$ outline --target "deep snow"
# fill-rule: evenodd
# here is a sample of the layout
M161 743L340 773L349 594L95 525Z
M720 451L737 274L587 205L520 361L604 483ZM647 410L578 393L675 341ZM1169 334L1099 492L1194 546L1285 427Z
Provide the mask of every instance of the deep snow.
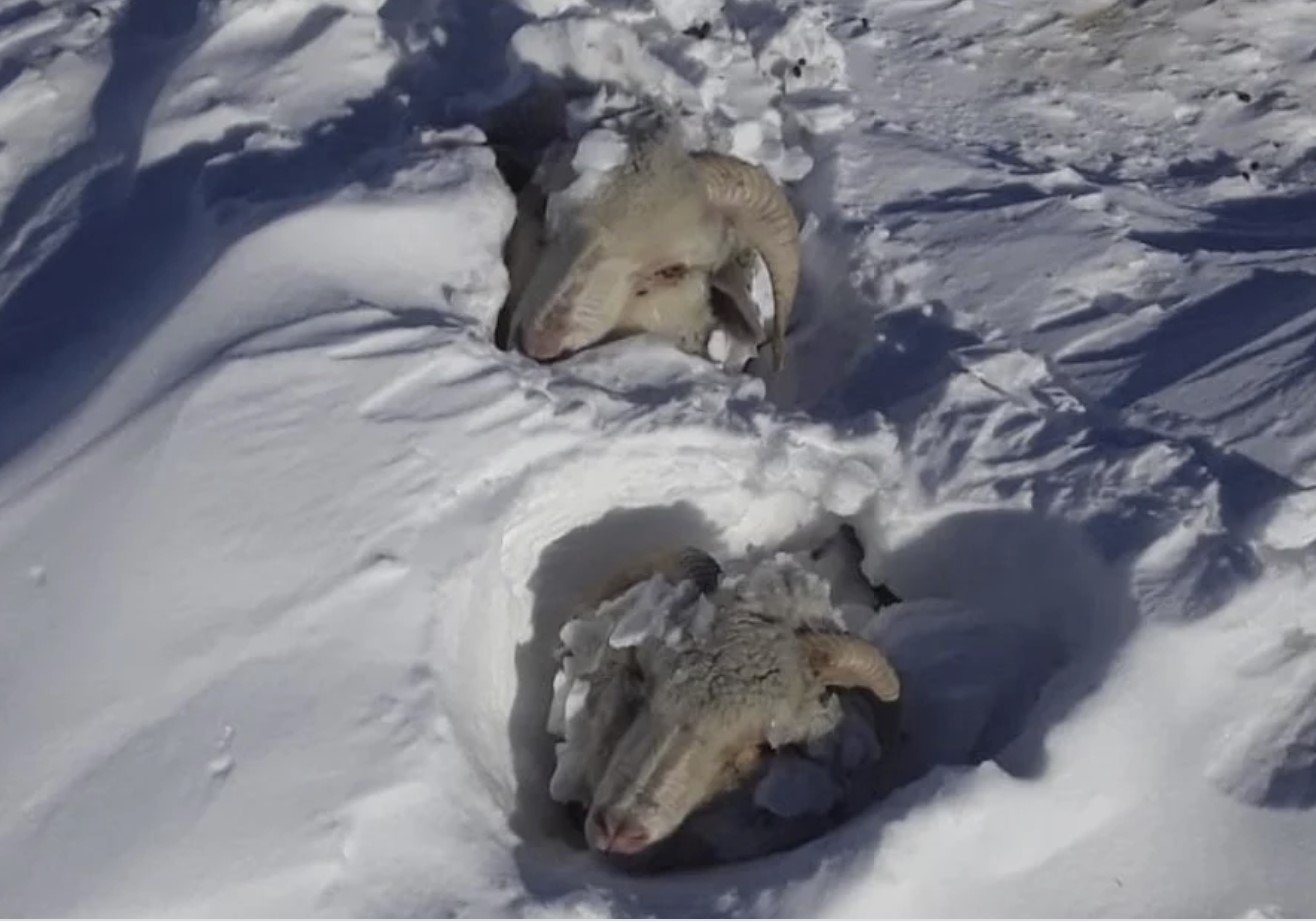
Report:
M1316 913L1316 616L1312 608L1316 423L1316 9L1301 0L788 0L777 5L723 0L0 0L0 885L0 914L561 914L1042 915ZM881 616L909 690L911 743L932 768L833 834L772 858L674 875L627 877L568 845L548 792L553 743L545 731L563 601L609 566L666 542L700 542L719 555L805 545L850 519L866 545L865 571L908 601ZM546 369L491 345L507 281L499 251L514 214L508 174L563 124L576 131L632 106L642 94L680 108L691 138L758 161L787 181L805 224L805 274L784 372L766 381L724 373L651 341L618 342Z

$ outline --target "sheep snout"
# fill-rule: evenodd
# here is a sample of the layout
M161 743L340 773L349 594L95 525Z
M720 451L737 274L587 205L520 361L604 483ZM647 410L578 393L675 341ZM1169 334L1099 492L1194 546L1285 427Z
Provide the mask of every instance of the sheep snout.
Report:
M567 331L563 311L556 314L551 313L540 323L523 329L519 335L521 348L529 357L537 361L546 362L559 358L565 352L564 339Z
M587 821L586 832L589 845L596 850L602 852L626 855L636 854L650 845L653 839L643 824L633 817L611 808L593 811Z

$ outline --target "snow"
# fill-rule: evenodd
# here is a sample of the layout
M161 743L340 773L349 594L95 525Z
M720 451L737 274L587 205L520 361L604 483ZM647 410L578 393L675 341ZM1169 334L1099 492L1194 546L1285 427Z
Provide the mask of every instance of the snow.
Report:
M309 6L292 0L255 5L233 4L223 11L202 41L169 75L145 127L138 164L141 169L179 152L189 144L216 143L232 132L244 136L244 146L276 145L307 130L317 122L342 112L350 102L369 96L385 78L392 61L379 47L386 41L375 3Z
M1308 856L1316 849L1316 627L1311 608L1316 437L1313 6L1300 0L985 2L790 0L776 5L680 0L278 0L0 1L0 752L0 912L16 915L1312 915L1316 900ZM862 815L790 852L671 875L630 876L577 849L548 793L554 748L546 727L565 600L635 553L686 542L732 558L814 545L842 520L858 532L866 575L902 597L874 625L908 686L906 775ZM536 151L548 129L616 128L643 96L675 109L691 142L740 154L787 181L804 225L804 273L784 371L767 379L733 375L646 338L612 343L547 368L491 345L507 282L500 251L515 209L499 158Z

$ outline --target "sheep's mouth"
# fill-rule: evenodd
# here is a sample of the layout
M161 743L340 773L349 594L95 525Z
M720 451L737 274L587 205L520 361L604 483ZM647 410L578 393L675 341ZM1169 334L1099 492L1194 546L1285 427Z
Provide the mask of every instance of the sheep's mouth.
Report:
M566 326L565 320L558 320L552 314L541 324L529 327L521 332L519 340L522 351L538 363L549 364L559 361L572 353L563 344L564 332L555 328Z
M593 347L609 344L643 335L644 330L626 329L612 329L595 340L576 346L557 345L553 348L538 348L538 341L530 342L536 334L529 333L523 334L519 341L520 349L530 358L541 365L555 365L571 359Z
M604 854L627 856L637 855L654 845L655 841L643 824L629 817L612 814L606 810L596 814L592 814L587 821L587 839L592 848Z
M591 346L609 339L608 333L588 338L584 341L572 344L571 340L583 339L579 335L580 320L573 320L579 314L570 303L559 303L546 311L542 317L525 327L519 334L519 346L525 354L540 364L554 364L570 358Z

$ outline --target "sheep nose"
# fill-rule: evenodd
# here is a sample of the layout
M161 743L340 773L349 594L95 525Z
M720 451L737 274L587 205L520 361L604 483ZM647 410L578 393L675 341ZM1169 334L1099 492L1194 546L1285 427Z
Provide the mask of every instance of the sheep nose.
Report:
M592 837L594 847L600 851L627 855L634 854L642 850L650 844L649 832L634 818L606 810L598 813L594 820L594 833Z
M538 361L550 361L558 356L561 350L560 345L556 338L538 331L524 330L520 336L521 347L523 352L530 357Z
M538 361L547 362L561 357L566 350L565 341L569 331L569 307L560 304L554 306L520 330L519 337L522 350L530 357Z

